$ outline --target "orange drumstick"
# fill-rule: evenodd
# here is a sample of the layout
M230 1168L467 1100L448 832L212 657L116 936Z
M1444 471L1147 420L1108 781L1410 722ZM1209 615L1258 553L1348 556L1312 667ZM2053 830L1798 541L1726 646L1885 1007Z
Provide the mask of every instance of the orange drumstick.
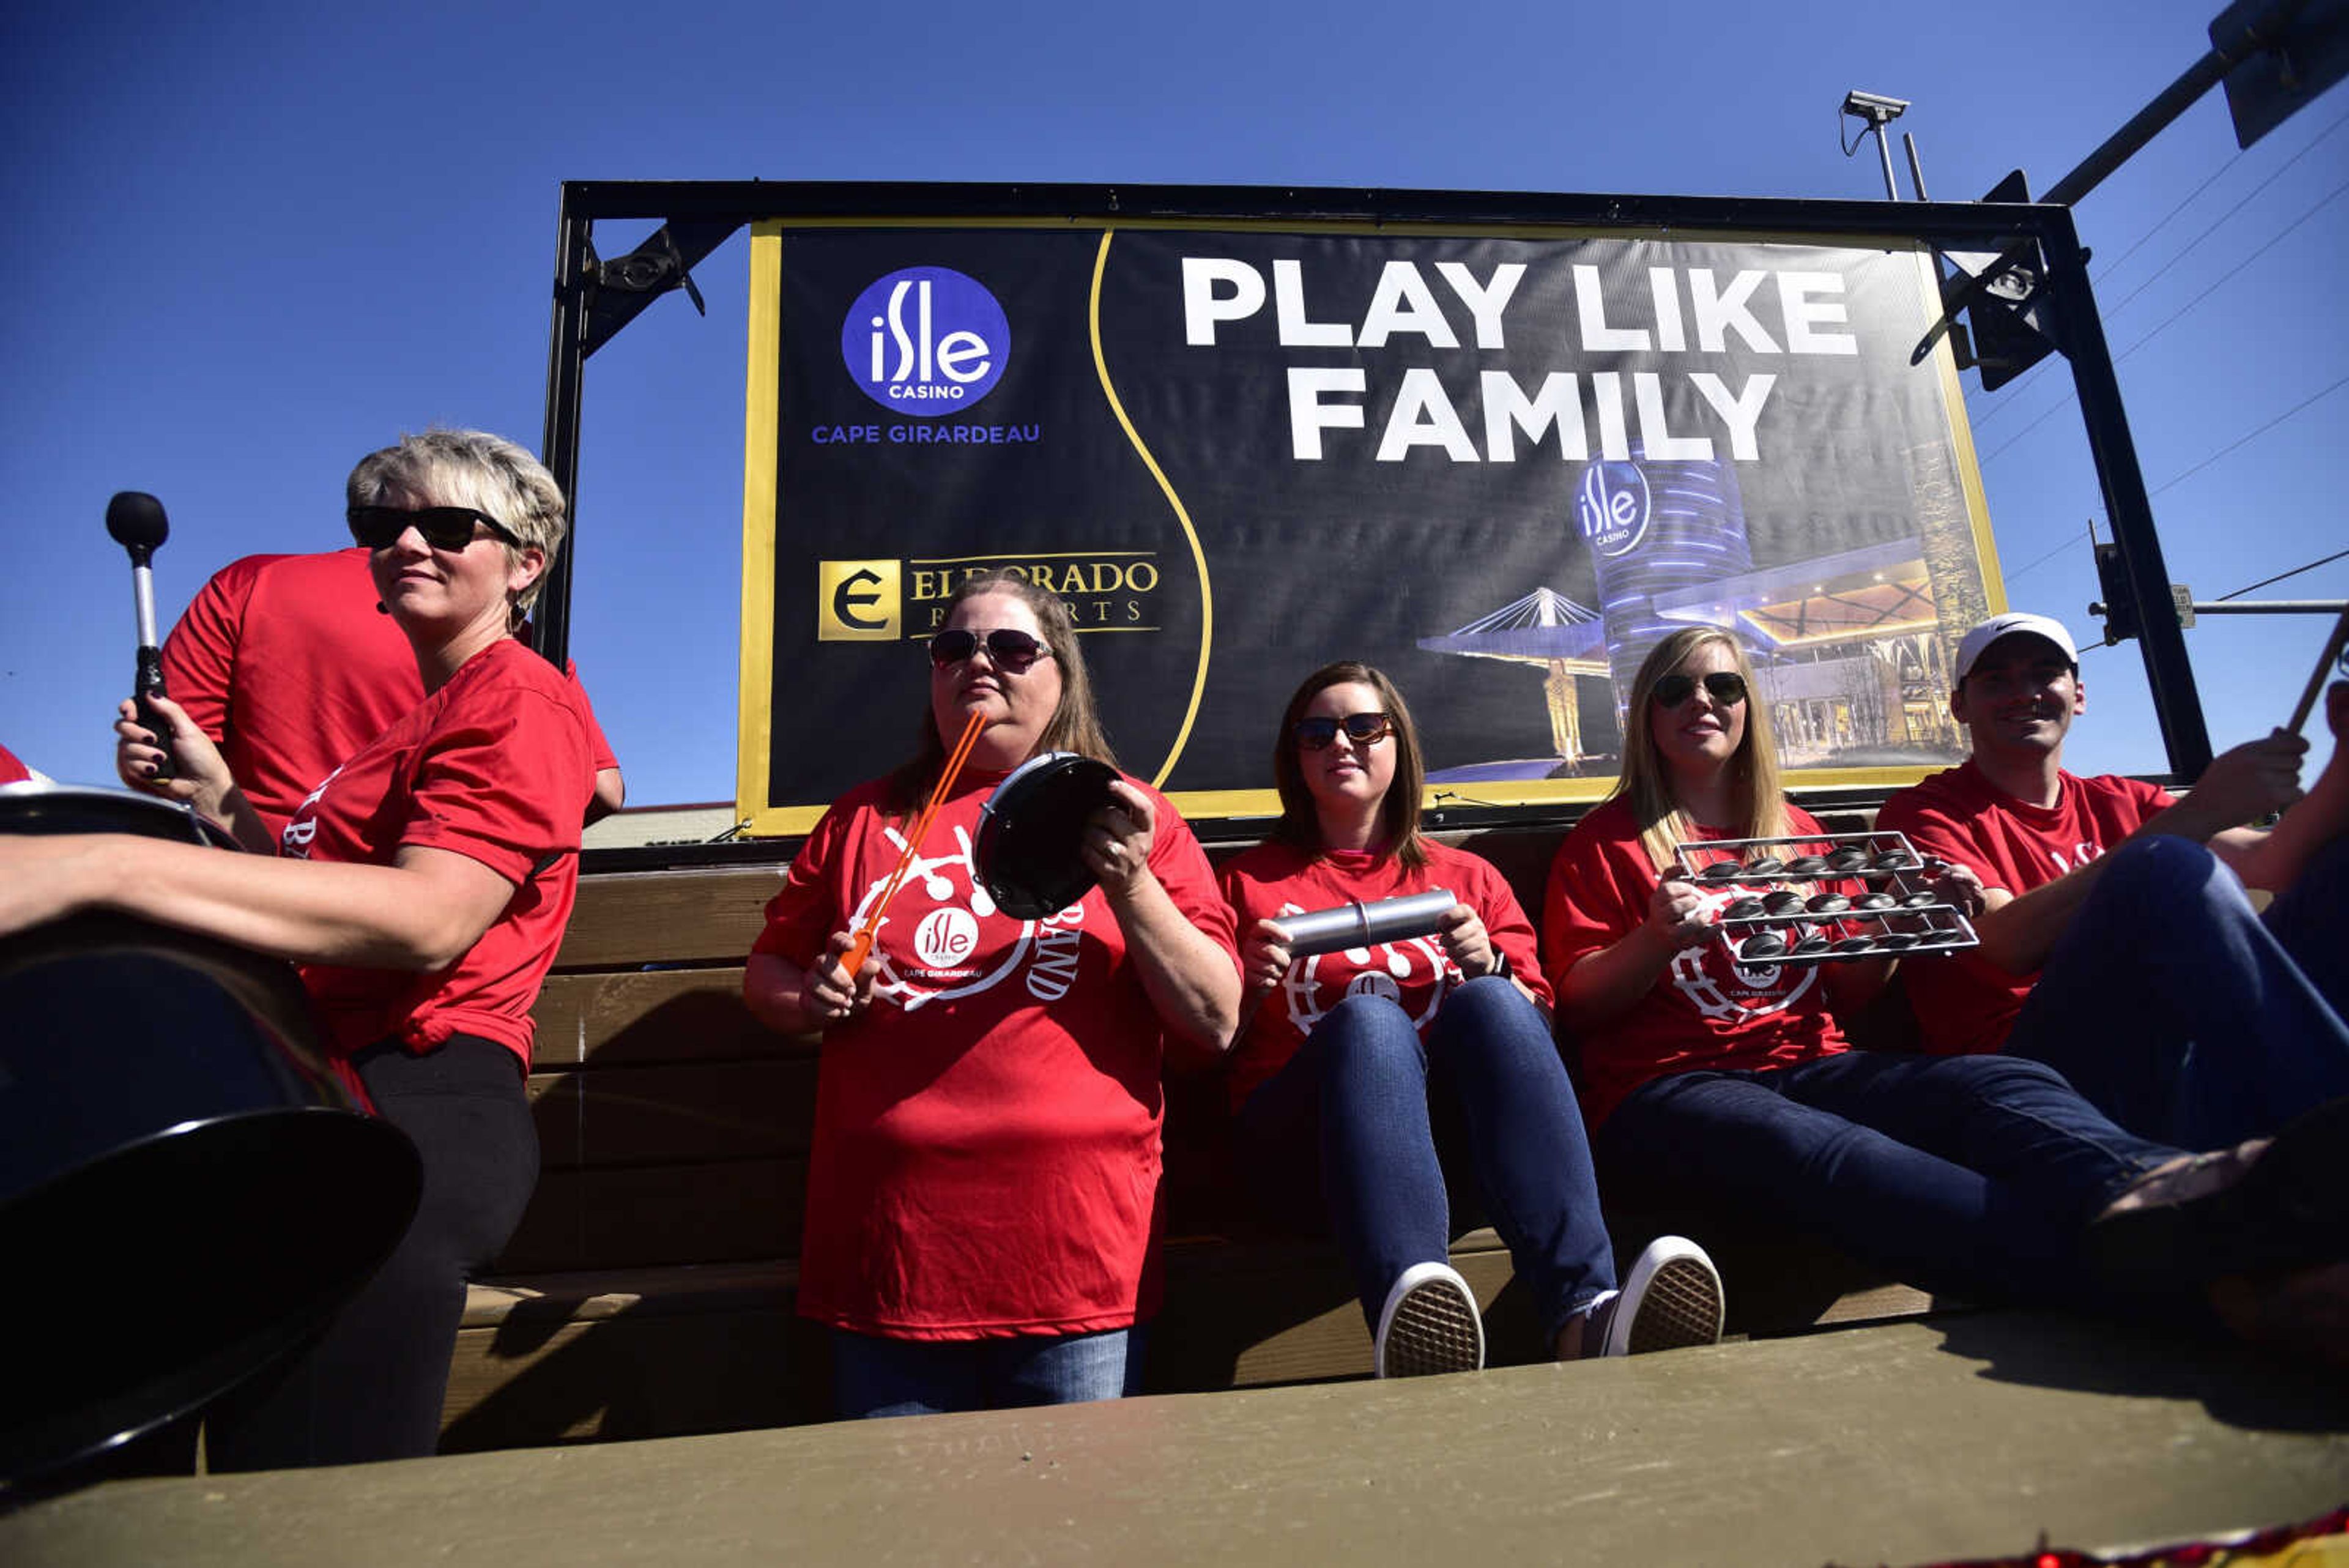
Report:
M872 910L860 927L841 961L841 985L853 989L854 978L870 952L883 918L913 862L945 797L948 793L987 720L983 711L973 711L958 742L944 763L939 778L911 829L898 864Z

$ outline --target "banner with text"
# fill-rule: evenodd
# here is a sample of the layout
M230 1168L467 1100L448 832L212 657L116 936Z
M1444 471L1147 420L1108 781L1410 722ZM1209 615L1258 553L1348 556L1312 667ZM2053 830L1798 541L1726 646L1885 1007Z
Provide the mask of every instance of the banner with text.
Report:
M1793 783L1894 783L1964 755L1947 710L1947 660L1959 633L2002 600L1958 388L1946 348L1910 363L1937 311L1923 251L1821 241L1254 227L757 225L755 229L745 520L741 811L756 833L803 832L833 796L908 756L927 702L926 640L964 575L1009 566L1068 600L1121 763L1199 818L1269 813L1272 733L1288 694L1310 670L1341 657L1371 661L1398 680L1422 726L1433 800L1493 805L1598 798L1617 772L1620 699L1645 651L1677 626L1717 624L1745 641Z

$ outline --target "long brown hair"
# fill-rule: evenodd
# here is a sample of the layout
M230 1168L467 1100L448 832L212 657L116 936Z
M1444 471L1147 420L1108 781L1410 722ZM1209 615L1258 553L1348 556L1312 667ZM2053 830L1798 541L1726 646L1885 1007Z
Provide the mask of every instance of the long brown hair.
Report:
M1693 823L1674 796L1655 742L1653 694L1656 685L1706 644L1726 647L1748 689L1744 740L1729 763L1736 822L1730 825L1736 837L1775 837L1787 834L1787 818L1774 735L1766 716L1760 711L1761 694L1747 652L1737 638L1717 627L1691 627L1670 633L1649 652L1635 678L1625 722L1622 769L1614 795L1629 800L1645 850L1660 871L1674 863L1673 845L1692 839Z
M1381 670L1355 660L1329 663L1308 677L1288 701L1275 738L1271 763L1283 814L1267 836L1310 854L1323 849L1316 805L1306 784L1293 733L1308 705L1322 691L1337 684L1361 683L1375 691L1390 722L1396 754L1394 774L1380 807L1384 853L1411 869L1424 866L1427 857L1419 827L1425 773L1414 724L1400 691Z
M1087 667L1079 648L1073 617L1061 596L1030 583L1012 568L976 572L957 587L946 605L946 619L965 601L989 593L1009 594L1031 610L1061 674L1062 690L1055 713L1038 739L1037 752L1074 752L1116 767L1118 763L1100 722ZM889 776L888 800L893 809L909 809L926 797L943 770L947 748L925 695L916 754Z

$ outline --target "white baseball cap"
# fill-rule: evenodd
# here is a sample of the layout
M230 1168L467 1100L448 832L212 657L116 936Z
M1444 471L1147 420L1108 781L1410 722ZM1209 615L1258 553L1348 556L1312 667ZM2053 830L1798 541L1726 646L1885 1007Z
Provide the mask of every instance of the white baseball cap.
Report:
M1996 641L2011 634L2033 634L2054 643L2076 670L2078 659L2077 648L2064 625L2050 618L2024 612L2009 612L1992 617L1971 628L1959 644L1953 672L1952 685L1961 685L1981 655Z

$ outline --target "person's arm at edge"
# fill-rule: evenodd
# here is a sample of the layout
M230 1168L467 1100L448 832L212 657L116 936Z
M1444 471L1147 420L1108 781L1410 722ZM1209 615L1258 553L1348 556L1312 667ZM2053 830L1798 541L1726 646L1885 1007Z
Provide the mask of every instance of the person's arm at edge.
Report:
M579 680L575 663L566 660L563 673L578 695L595 768L594 793L584 812L583 826L592 825L623 807L626 797L625 780L611 743L602 730L592 701Z
M433 972L461 959L510 903L515 886L489 866L455 851L404 845L391 866L294 861L113 834L18 839L3 856L21 896L0 912L0 925L12 929L78 912L108 909L296 961Z
M2326 718L2335 745L2326 766L2308 794L2287 808L2272 831L2234 827L2211 837L2209 846L2251 887L2280 893L2292 886L2312 855L2349 830L2349 681L2335 681L2325 691Z
M584 825L591 825L622 808L626 797L625 784L621 771L616 766L599 769L595 774L594 794L584 815Z
M2296 737L2273 735L2230 749L2213 760L2189 794L2148 816L2122 843L2157 836L2178 836L2207 845L2240 872L2243 860L2252 858L2256 874L2268 876L2291 850L2269 851L2261 843L2271 836L2240 825L2292 800L2296 791L2297 758L2306 746ZM2028 974L2041 968L2102 876L2106 857L2099 857L2019 896L2007 888L1988 886L1984 891L1984 912L1973 920L1982 957L2010 974ZM1929 837L1916 840L1920 851L1945 855ZM2297 851L2303 858L2311 844L2303 841ZM2251 886L2267 886L2245 874ZM2321 807L2311 826L2324 817Z

